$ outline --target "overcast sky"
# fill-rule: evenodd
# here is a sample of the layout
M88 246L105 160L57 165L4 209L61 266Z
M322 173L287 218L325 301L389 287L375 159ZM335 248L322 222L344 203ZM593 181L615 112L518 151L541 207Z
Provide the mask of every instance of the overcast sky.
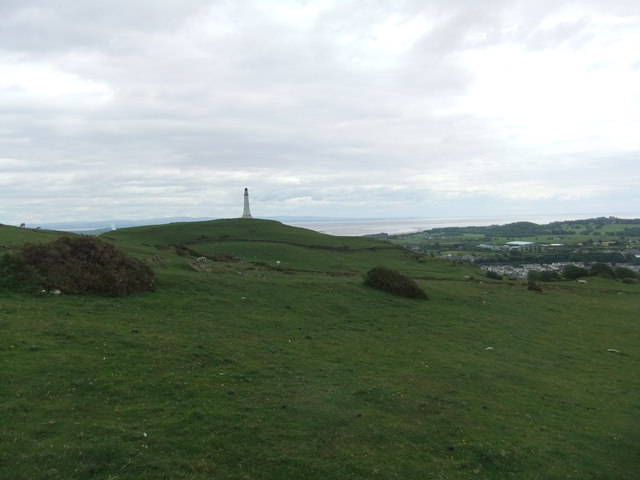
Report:
M640 2L636 0L320 0L314 1L246 0L0 0L0 223L13 224L74 220L127 219L179 216L222 218L241 216L244 187L250 190L252 213L261 219L287 215L373 218L434 217L547 214L640 215Z

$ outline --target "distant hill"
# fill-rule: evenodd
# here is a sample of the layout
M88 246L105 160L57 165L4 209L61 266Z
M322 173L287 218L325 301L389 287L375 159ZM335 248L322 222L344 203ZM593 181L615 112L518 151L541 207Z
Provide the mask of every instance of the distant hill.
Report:
M72 221L64 222L36 223L28 226L33 228L40 227L45 229L95 234L120 228L124 228L147 225L157 225L178 222L186 222L206 220L211 218L172 217L154 218L135 220L117 219L89 221Z
M239 219L224 219L190 222L177 222L160 225L141 226L115 230L102 234L103 237L125 240L131 240L136 239L175 244L179 243L190 244L202 243L208 241L227 241L231 240L268 241L295 243L308 246L317 245L328 247L342 247L347 245L351 248L364 248L374 246L387 246L389 245L373 239L357 237L344 237L328 235L304 228L290 226L274 220L252 219Z
M591 227L595 228L602 227L606 225L625 225L629 226L640 225L640 219L625 219L614 217L598 217L589 219L557 221L546 224L539 224L526 221L514 222L501 225L497 224L482 226L460 226L436 227L418 232L403 233L390 235L384 233L367 235L376 238L385 238L406 237L420 235L427 233L432 234L452 235L477 234L499 236L525 236L549 234L562 234L566 233L568 227Z
M28 225L29 228L38 228L83 233L96 234L117 229L140 226L169 224L179 222L195 222L213 220L211 217L158 217L160 218L136 219L113 219L89 221L74 221L58 222L36 223ZM283 222L315 222L355 220L356 219L329 217L289 216L277 216L272 219Z

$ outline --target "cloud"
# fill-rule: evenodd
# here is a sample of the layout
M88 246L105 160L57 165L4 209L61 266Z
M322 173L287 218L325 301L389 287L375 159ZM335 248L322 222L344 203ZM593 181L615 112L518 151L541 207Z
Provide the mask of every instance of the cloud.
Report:
M0 7L0 220L4 223L123 217L139 218L169 215L236 216L243 187L251 188L254 215L398 216L496 213L496 209L540 213L581 209L596 214L627 208L639 177L640 77L638 53L640 18L635 2L557 1L383 1L220 1L6 1Z

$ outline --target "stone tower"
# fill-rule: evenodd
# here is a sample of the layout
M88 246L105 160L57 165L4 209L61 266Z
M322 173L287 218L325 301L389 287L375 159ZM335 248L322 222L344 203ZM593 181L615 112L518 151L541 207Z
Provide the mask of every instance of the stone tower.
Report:
M244 190L244 206L243 213L241 218L252 218L250 211L249 202L249 197L248 190L246 187Z

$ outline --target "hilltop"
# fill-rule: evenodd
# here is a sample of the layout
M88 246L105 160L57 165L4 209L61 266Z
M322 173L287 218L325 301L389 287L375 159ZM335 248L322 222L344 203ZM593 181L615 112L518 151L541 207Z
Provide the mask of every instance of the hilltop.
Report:
M226 263L239 263L275 267L277 263L282 269L293 270L358 272L362 273L381 261L390 261L395 265L412 266L417 263L417 256L405 249L379 240L361 237L341 237L328 235L297 227L289 226L273 220L245 219L223 219L210 221L181 223L157 226L143 226L103 233L100 238L111 242L139 256L160 256L184 262L186 258L204 257L210 260L230 260Z
M640 350L637 345L640 286L595 277L586 284L566 281L543 284L542 293L529 291L523 282L486 279L470 265L424 255L376 239L329 236L267 220L230 219L129 228L104 233L99 237L152 266L158 279L156 291L125 298L111 298L94 295L29 295L0 291L0 381L4 394L0 410L0 478L161 478L282 479L382 478L493 479L633 478L637 467ZM364 274L377 264L393 268L412 278L429 294L427 302L396 297L363 285ZM64 233L0 227L0 252Z

